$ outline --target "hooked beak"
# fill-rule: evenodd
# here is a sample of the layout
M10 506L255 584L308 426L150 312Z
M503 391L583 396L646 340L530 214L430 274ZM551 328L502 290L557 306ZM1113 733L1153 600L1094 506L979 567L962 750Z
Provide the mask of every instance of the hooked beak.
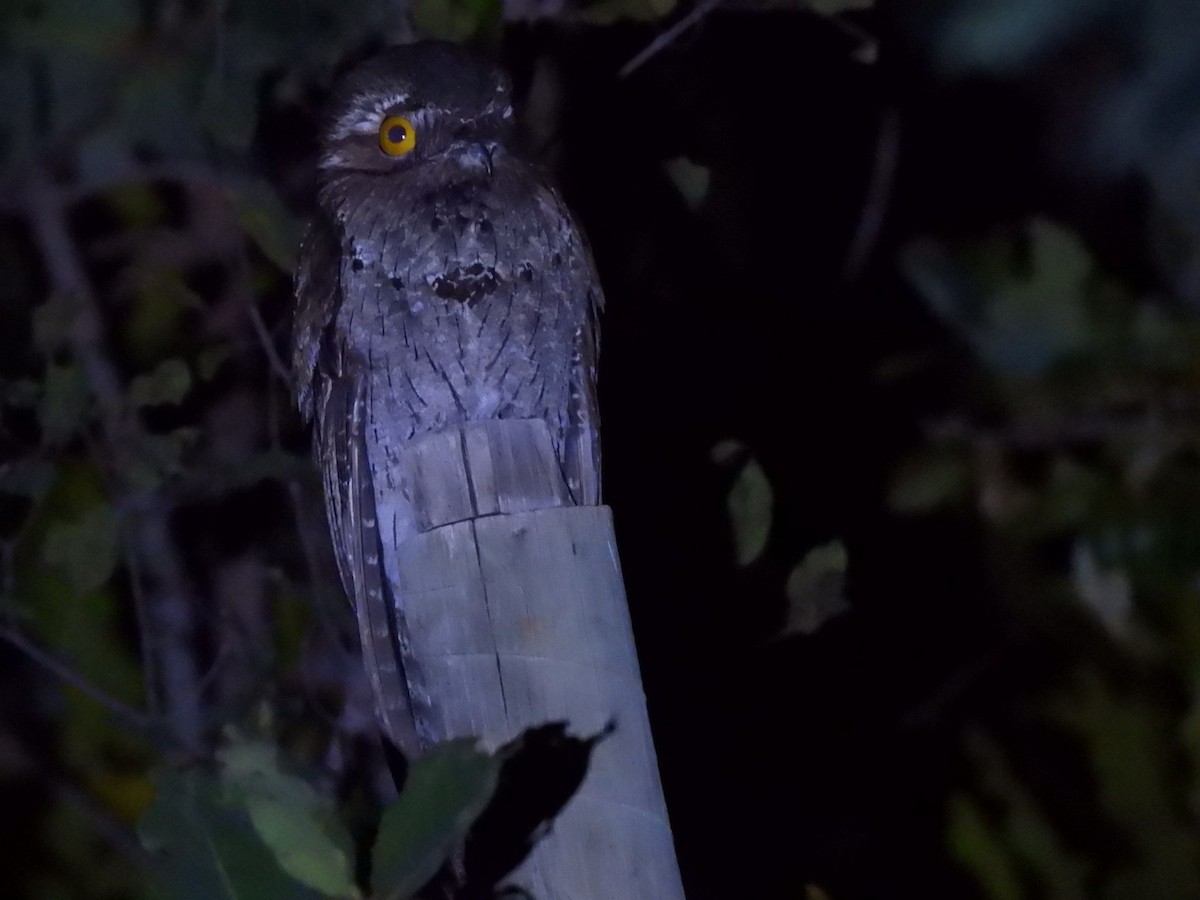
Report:
M490 178L493 172L493 154L497 146L495 142L473 142L466 145L463 149L460 157L464 164L472 168L484 169Z

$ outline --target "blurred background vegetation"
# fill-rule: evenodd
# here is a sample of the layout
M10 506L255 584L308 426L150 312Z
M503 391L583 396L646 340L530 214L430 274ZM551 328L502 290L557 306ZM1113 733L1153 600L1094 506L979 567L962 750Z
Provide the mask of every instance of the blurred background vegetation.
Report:
M382 44L428 34L473 43L513 72L530 153L552 170L591 235L608 297L601 379L607 500L613 507L681 863L690 897L1200 898L1200 7L1187 0L765 0L571 0L24 0L0 5L0 825L6 897L218 896L183 878L156 885L155 839L187 841L187 828L249 816L186 781L223 773L225 795L244 793L247 770L363 843L389 794L349 616L329 553L317 481L282 367L290 321L290 265L312 198L319 105L339 68ZM307 888L342 897L355 889L308 874ZM200 797L181 826L162 799Z

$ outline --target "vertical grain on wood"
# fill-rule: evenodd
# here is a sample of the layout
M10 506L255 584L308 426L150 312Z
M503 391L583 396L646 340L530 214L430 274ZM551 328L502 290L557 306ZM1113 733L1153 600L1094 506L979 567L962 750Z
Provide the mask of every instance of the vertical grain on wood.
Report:
M584 784L518 874L540 898L603 900L669 900L682 897L613 535L608 507L556 507L450 524L411 538L400 549L401 596L409 628L422 636L415 654L433 701L437 740L479 735L491 750L528 727L555 720L566 720L575 734L591 734L615 719L617 731L597 746Z
M544 421L498 420L470 424L413 440L401 450L399 467L418 530L401 540L387 569L408 635L409 656L429 697L427 729L437 741L475 735L491 750L518 736L524 729L551 721L566 721L577 736L595 734L613 720L617 731L596 746L585 782L512 880L531 889L538 900L680 900L683 896L658 770L609 509L601 506L571 506Z

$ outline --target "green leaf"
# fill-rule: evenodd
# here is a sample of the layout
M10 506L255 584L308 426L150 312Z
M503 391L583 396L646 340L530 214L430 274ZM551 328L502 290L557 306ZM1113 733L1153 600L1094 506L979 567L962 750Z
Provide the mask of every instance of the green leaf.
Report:
M1087 541L1081 539L1076 541L1071 553L1071 579L1076 595L1082 603L1094 613L1114 637L1121 639L1130 637L1133 621L1133 597L1131 580L1128 572L1120 568L1103 567L1092 545Z
M664 18L675 9L678 0L601 0L583 7L582 17L585 21L600 25L607 25L621 21L653 21Z
M406 786L398 801L384 812L373 853L374 895L389 900L401 900L411 896L428 881L465 837L471 825L487 804L495 790L500 764L497 758L476 749L473 740L459 740L441 744L412 766Z
M749 458L742 466L727 496L727 507L733 532L735 556L738 565L747 566L760 557L766 547L771 529L773 508L773 493L765 472L757 460Z
M725 439L715 444L710 453L711 458L714 463L721 466L730 466L745 459L748 453L748 449L742 442L731 439Z
M912 459L902 464L893 478L888 495L888 506L898 513L917 513L930 511L960 498L970 484L970 470L966 461L956 454L948 452L933 452Z
M73 520L54 524L48 529L43 548L43 556L47 564L60 570L73 588L81 592L100 587L111 577L116 567L119 555L119 540L115 514L110 506L100 505L89 509Z
M256 181L241 185L231 198L238 212L239 223L247 235L270 261L283 271L290 273L293 269L300 240L301 226L287 210L270 184L264 181Z
M229 745L219 753L223 768L222 779L227 795L236 799L245 807L258 834L270 849L281 868L298 881L328 896L350 898L360 896L352 877L351 841L334 815L331 802L320 796L305 780L280 770L276 746L264 742L250 741Z
M199 296L186 282L183 271L172 268L152 268L135 274L136 279L121 330L122 348L132 361L142 367L147 367L179 352L193 337L194 329L192 312L203 308L204 304Z
M948 814L948 843L951 854L978 879L983 895L994 900L1020 900L1025 894L1002 835L996 833L976 803L965 794L959 793L950 798Z
M844 594L844 582L848 560L846 548L839 539L811 549L790 574L787 581L788 612L783 634L814 634L825 622L849 609Z
M984 363L1001 375L1039 376L1054 365L1089 347L1098 338L1096 319L1088 305L1093 263L1084 242L1073 232L1045 219L1032 219L1018 241L1006 236L980 242L955 255L930 240L915 241L903 252L904 272L934 313L969 340Z
M192 381L190 372L185 362L179 359L163 360L153 371L135 377L130 384L128 395L130 403L139 407L169 404L176 405L183 401L191 387Z
M127 445L131 452L126 457L123 476L128 486L135 490L152 490L160 486L168 478L178 478L188 472L184 464L184 456L197 445L202 436L200 430L193 427L184 426L164 434L150 433L141 433L134 442Z
M415 26L423 35L461 43L475 39L497 30L501 20L502 6L498 0L411 0L410 8Z
M694 212L701 207L708 194L711 178L710 168L695 163L685 157L678 157L664 162L664 170L678 191L689 209Z
M934 41L938 62L948 70L965 72L988 71L994 74L1013 74L1062 41L1075 39L1077 35L1095 27L1106 6L1119 9L1121 5L1087 2L1066 2L1048 3L1043 0L971 0L948 4Z
M288 900L315 896L312 891L289 879L257 835L246 813L222 802L222 786L214 777L198 772L180 772L164 769L156 774L157 796L139 824L138 832L144 846L152 853L150 896L156 900Z

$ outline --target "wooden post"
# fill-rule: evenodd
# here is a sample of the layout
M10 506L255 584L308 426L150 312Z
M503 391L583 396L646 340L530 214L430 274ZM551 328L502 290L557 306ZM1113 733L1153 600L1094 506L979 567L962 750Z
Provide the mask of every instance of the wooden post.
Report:
M386 566L408 640L402 656L430 702L424 727L437 741L477 735L490 750L516 737L527 727L564 719L578 736L596 733L615 720L617 731L595 748L590 769L580 789L513 879L542 900L681 900L683 895L652 739L609 509L601 506L570 506L562 489L530 490L531 470L524 460L516 480L523 484L520 503L511 502L508 447L530 444L524 428L545 429L542 422L490 422L471 425L416 441L400 469L414 476L407 484L440 484L437 501L416 501L425 529L400 541L394 566ZM561 478L547 441L545 482L557 484ZM454 492L455 483L471 489Z

